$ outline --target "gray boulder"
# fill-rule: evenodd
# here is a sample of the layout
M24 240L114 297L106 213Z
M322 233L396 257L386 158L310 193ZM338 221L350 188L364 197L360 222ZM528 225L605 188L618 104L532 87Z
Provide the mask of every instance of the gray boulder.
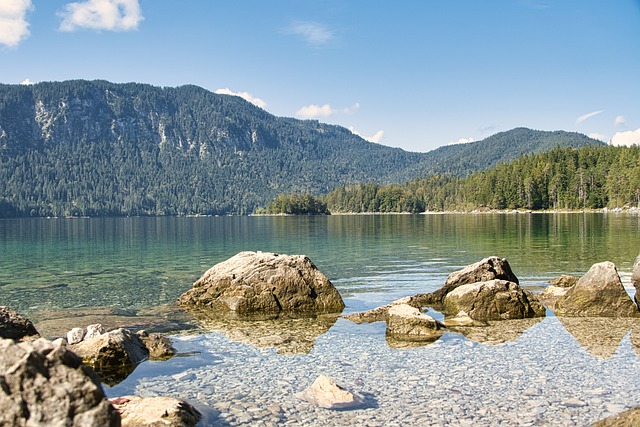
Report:
M279 313L315 314L320 313L337 313L342 311L344 304L337 290L325 275L320 272L307 256L301 255L284 255L260 252L241 252L229 259L214 266L195 282L192 289L180 296L179 305L188 308L207 308L217 313L244 316Z
M68 347L80 356L86 364L93 367L105 384L114 385L126 378L135 368L141 362L149 357L149 351L140 338L134 333L126 329L121 328L82 340L77 344Z
M15 340L24 340L35 339L39 337L39 334L32 322L11 308L4 306L0 306L0 338L3 338Z
M92 370L82 363L82 359L62 346L55 346L47 340L41 338L31 342L16 343L12 340L0 340L0 425L13 426L71 426L75 427L88 426L120 426L120 416L105 397L99 381Z
M444 301L446 295L458 287L468 284L493 280L497 279L509 281L518 284L518 279L512 271L508 261L504 258L500 258L496 256L492 256L483 259L460 270L451 273L446 280L444 286L432 293L420 294L413 297L414 303L423 306L440 306Z
M201 418L200 412L190 404L182 400L169 397L154 397L124 396L111 399L111 402L121 414L122 421L121 423L122 427L146 427L150 426L165 427L194 427Z
M533 294L522 289L517 283L504 280L493 279L488 281L466 284L457 287L446 295L444 301L445 313L456 315L462 311L473 320L483 321L517 319L543 317L546 310Z
M396 304L389 308L387 314L387 324L386 335L397 340L410 341L432 342L438 339L444 332L444 325L428 315L421 313L419 309L406 304Z
M557 316L580 317L640 317L640 312L623 287L615 266L612 262L602 262L593 265L583 277L563 295L557 299L554 311Z

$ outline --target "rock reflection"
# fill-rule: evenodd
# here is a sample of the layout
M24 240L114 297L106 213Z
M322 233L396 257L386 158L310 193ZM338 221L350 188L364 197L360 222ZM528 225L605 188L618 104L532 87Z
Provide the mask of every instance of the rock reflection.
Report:
M431 339L427 340L409 340L399 339L395 337L390 335L386 335L386 339L387 345L391 348L402 350L405 349L410 349L422 347L427 346L435 342L440 339L442 335L435 336Z
M499 321L488 321L486 326L448 326L449 331L460 333L470 340L475 342L495 345L515 340L527 330L537 323L541 322L544 318L529 318L525 319L519 319ZM445 325L447 323L445 318Z
M246 343L259 348L275 347L277 354L308 354L315 344L316 339L328 331L336 322L338 315L325 314L314 317L290 317L281 315L277 317L260 317L244 318L223 317L204 311L189 310L195 317L203 329L222 333L231 340Z
M598 317L588 318L566 317L557 317L565 328L576 340L585 349L593 356L602 359L611 358L618 348L622 340L632 328L635 330L640 329L640 320L631 318L618 318ZM637 353L640 346L634 344ZM632 335L632 344L633 342L633 333Z

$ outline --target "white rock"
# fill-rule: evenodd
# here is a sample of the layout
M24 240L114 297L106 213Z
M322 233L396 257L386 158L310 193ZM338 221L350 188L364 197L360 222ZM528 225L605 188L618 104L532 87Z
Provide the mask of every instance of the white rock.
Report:
M85 337L85 339L87 339L95 337L104 333L105 331L102 325L100 324L93 324L87 326L87 331Z
M360 406L363 402L359 397L337 385L334 380L326 376L322 375L317 378L313 384L302 392L297 394L297 397L319 407L329 409L350 409Z
M83 339L84 335L84 331L83 328L74 328L67 332L67 342L72 345L75 344L80 343Z

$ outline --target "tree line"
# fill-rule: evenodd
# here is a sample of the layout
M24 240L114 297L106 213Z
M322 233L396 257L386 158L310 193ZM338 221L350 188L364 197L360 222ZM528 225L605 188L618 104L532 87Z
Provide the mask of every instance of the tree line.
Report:
M547 152L535 154L526 154L511 162L500 164L493 168L464 177L458 177L437 175L409 181L403 184L380 185L373 183L339 186L323 197L330 212L405 212L416 213L428 211L469 211L482 208L502 210L507 209L546 210L563 209L599 209L607 207L640 206L640 147L588 146L580 148L555 148Z

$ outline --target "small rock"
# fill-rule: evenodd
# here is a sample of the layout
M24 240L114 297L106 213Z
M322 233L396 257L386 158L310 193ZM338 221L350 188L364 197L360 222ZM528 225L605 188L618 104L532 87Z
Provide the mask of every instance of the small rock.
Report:
M331 409L353 409L363 405L362 399L358 396L338 386L332 378L322 375L315 380L313 384L302 392L295 395L300 399L322 408Z
M194 427L201 418L200 412L191 405L182 400L168 397L155 397L123 396L111 400L111 402L121 414L122 422L122 427L160 426L172 427Z
M16 340L24 340L35 339L39 337L39 334L32 322L11 308L4 306L0 306L0 338L4 338Z
M91 324L93 325L88 325L86 329L87 329L84 340L85 339L87 339L95 337L104 333L106 332L101 324Z
M83 340L84 336L84 332L83 328L76 327L67 332L66 339L68 343L68 344L72 345L80 343Z

